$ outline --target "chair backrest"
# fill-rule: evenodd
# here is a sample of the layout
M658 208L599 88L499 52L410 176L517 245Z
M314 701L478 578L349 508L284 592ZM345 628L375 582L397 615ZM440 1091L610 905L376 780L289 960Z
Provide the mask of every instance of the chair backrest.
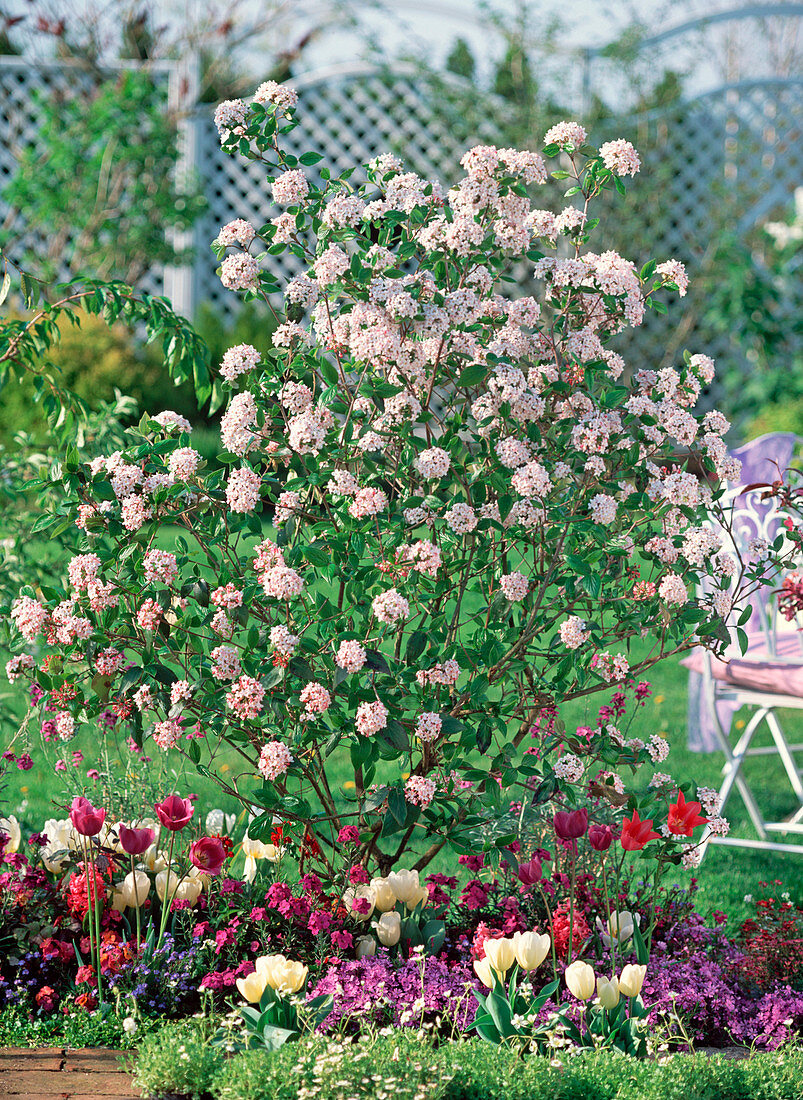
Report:
M763 490L759 489L746 491L739 486L725 494L721 502L724 508L729 511L729 531L720 527L720 533L723 537L723 548L735 552L741 561L756 560L756 555L750 548L754 539L761 539L770 545L785 531L784 524L787 514L775 500L762 500ZM777 611L777 604L773 602L773 592L780 584L782 577L775 571L765 573L769 582L752 593L747 601L753 612L746 626L749 632L763 632L769 653L776 653L776 632L782 624Z
M741 561L752 556L749 547L753 539L760 538L771 544L785 529L784 525L787 515L779 506L776 499L762 499L765 489L745 490L746 485L772 482L784 476L803 441L793 433L768 433L748 442L730 453L742 462L741 484L728 491L721 499L722 507L729 512L730 531L717 527L724 540L723 548L735 551ZM772 602L773 589L780 584L782 577L776 576L777 585L767 584L752 594L748 601L753 613L747 625L748 631L763 632L769 653L777 652L776 636L779 628L791 629Z
M771 482L784 475L789 466L796 451L803 442L795 433L778 432L766 434L749 441L738 448L732 450L731 454L742 463L741 481L743 485L761 482Z

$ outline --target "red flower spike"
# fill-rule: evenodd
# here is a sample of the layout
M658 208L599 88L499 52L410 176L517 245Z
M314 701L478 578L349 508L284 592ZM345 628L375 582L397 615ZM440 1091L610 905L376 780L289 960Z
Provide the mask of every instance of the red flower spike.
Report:
M683 793L679 790L677 801L669 805L667 826L670 832L676 835L684 835L692 838L694 827L709 822L707 818L700 815L701 803L694 801L686 802Z
M653 819L640 820L638 812L634 809L632 819L623 819L620 841L623 848L627 851L634 851L643 849L650 840L660 839L660 834L652 830Z

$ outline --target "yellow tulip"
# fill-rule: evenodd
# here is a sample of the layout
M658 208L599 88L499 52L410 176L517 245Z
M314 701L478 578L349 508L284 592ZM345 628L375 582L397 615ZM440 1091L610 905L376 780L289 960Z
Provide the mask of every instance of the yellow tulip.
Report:
M516 958L515 944L511 939L505 938L487 939L484 944L485 955L493 969L504 974L510 969Z
M572 994L579 1000L588 1000L594 995L595 985L595 975L592 967L581 960L577 960L565 969L564 976L567 986Z
M597 980L597 995L599 1003L603 1009L613 1009L619 1002L620 996L618 983L615 976L609 980L599 976Z
M646 973L646 965L631 964L627 964L622 970L619 980L619 987L621 994L627 997L635 997L639 995L642 989Z
M546 934L540 935L534 931L523 933L517 933L513 938L516 959L522 969L527 970L533 970L540 966L549 953L551 944L550 936Z

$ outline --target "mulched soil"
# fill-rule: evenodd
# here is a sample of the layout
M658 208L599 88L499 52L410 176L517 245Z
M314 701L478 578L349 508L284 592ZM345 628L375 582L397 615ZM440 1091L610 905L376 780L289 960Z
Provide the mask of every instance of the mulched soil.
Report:
M136 1100L140 1095L120 1063L121 1052L98 1048L89 1048L73 1051L65 1048L11 1049L0 1049L0 1097L16 1097L20 1100L108 1100Z

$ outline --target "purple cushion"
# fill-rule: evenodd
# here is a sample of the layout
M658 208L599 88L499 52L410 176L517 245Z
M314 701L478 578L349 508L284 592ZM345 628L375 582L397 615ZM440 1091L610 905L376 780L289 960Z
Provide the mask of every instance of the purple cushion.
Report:
M776 635L776 655L769 656L766 642L763 634L748 635L748 652L742 656L737 645L730 646L721 659L711 655L711 671L714 679L731 685L773 694L786 695L803 698L803 652L798 632L789 630ZM705 662L704 650L699 646L680 661L683 666L694 672L703 673Z

